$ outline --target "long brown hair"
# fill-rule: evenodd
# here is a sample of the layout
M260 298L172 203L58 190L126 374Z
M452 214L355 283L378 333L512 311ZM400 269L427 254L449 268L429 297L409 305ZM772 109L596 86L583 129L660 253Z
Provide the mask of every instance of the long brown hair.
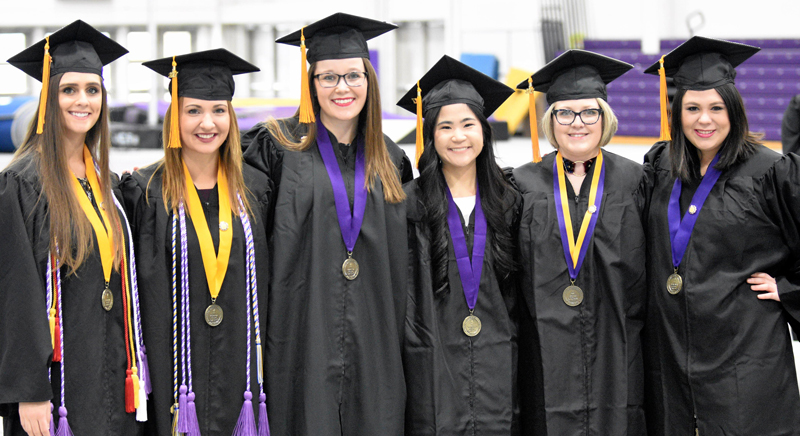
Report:
M358 126L364 133L366 147L365 151L366 173L365 183L368 189L372 189L378 177L382 181L385 202L398 203L405 199L405 194L402 188L397 169L391 159L385 144L382 129L382 116L380 92L376 72L368 59L363 59L364 64L367 75L367 99L364 108L359 115ZM266 123L271 135L286 148L293 151L304 151L316 142L317 132L316 124L299 124L297 129L305 129L304 132L297 131L293 133L295 137L303 135L299 142L292 140L281 130L279 122L273 118L269 118ZM315 115L319 117L320 107L314 86L311 86L312 104ZM309 83L313 83L317 63L312 63L308 71ZM294 117L299 119L299 108Z
M757 147L763 135L756 133L750 132L744 104L740 94L734 84L730 83L713 88L719 95L725 105L730 125L730 131L718 150L719 159L714 168L724 171L736 164L744 161L755 153ZM671 131L670 156L672 176L687 182L700 179L700 159L697 149L685 136L682 125L682 103L687 90L679 88L673 98Z
M228 100L227 105L230 118L230 127L228 136L219 149L220 157L220 163L227 177L232 208L237 214L241 212L240 205L237 199L237 194L241 194L243 205L248 216L252 217L251 209L247 197L247 191L242 174L242 153L240 141L240 133L236 116L232 104ZM182 154L182 148L168 148L171 123L171 111L175 109L170 104L165 115L162 132L165 156L159 163L159 167L163 167L162 182L162 194L165 206L168 212L176 212L180 203L185 201L186 191ZM183 108L184 98L180 97L178 101L179 106ZM147 188L153 179L152 175Z
M28 129L24 143L17 151L13 159L14 161L31 155L37 163L39 176L42 184L42 194L48 203L49 214L50 251L54 253L58 243L57 266L67 265L70 274L74 273L87 258L93 249L93 228L81 207L73 191L73 174L69 169L65 147L59 146L61 137L65 135L64 122L59 102L59 88L63 73L51 76L46 104L45 122L42 134L36 134L38 108ZM108 117L107 92L101 81L102 97L102 104L98 122L86 133L85 143L91 153L95 157L100 168L99 183L110 223L105 223L113 228L114 258L114 268L118 269L125 245L121 231L121 221L114 205L110 184L109 154L110 144ZM94 168L86 168L86 171L94 171Z

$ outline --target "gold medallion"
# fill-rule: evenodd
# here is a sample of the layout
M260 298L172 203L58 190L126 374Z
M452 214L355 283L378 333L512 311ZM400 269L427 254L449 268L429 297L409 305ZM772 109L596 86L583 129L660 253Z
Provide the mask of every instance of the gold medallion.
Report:
M584 294L581 288L573 284L565 288L562 295L565 304L571 307L575 307L581 304L584 298Z
M105 311L109 311L113 308L114 298L112 293L107 286L103 291L101 296L101 300L102 306Z
M666 285L667 290L671 295L675 295L679 293L682 289L683 281L681 276L675 272L669 276Z
M688 212L693 215L697 212L697 207L694 205L690 205Z
M220 221L219 225L219 229L222 231L224 231L228 230L229 226L227 222L223 221Z
M351 257L348 257L343 263L342 268L342 272L344 276L347 280L353 280L357 278L359 274L359 265L357 261Z
M210 304L205 312L205 320L208 325L212 327L216 327L222 322L223 318L223 312L222 308L214 303Z
M480 333L481 329L481 323L480 319L476 316L471 314L466 317L462 323L462 328L465 334L470 337L473 337Z

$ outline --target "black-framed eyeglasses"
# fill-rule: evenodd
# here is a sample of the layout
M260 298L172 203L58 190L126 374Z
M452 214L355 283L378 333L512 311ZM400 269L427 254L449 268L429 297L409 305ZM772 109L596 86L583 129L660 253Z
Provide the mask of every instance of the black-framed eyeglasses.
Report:
M574 121L576 117L580 117L583 124L590 125L594 124L598 122L603 112L602 109L596 108L590 108L577 112L567 109L563 109L553 110L552 115L560 125L571 125Z
M362 86L366 78L366 72L354 71L343 74L325 73L312 76L317 79L323 88L333 88L337 86L342 78L348 87L357 87Z

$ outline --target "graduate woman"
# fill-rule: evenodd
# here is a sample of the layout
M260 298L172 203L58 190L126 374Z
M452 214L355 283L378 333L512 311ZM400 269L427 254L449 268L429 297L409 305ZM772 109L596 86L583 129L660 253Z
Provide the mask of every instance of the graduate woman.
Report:
M800 397L787 321L796 322L800 316L800 269L796 265L800 244L797 196L799 173L795 155L784 158L759 144L748 128L744 105L734 83L735 67L759 51L756 47L695 36L662 58L664 75L673 78L677 91L673 99L671 127L662 123L662 135L667 141L657 143L646 156L648 179L644 193L650 197L647 221L649 304L647 323L654 336L646 349L650 354L647 360L656 363L648 380L658 404L656 434L697 434L705 436L778 435L800 435ZM662 117L666 114L666 88L662 78ZM659 75L659 61L645 72Z
M422 127L424 150L419 158L420 177L406 185L410 264L409 294L404 357L407 391L405 435L504 435L519 434L516 400L516 289L514 281L515 255L512 227L517 214L518 198L495 161L491 128L486 119L515 91L505 85L445 55L397 104L413 113L424 115Z
M128 51L82 21L75 21L7 61L43 83L39 108L24 142L7 168L0 175L0 239L3 253L0 269L0 407L6 436L53 434L57 426L59 435L136 435L140 431L137 419L146 419L146 373L142 348L134 261L125 214L112 193L118 181L108 168L109 144L107 95L102 79L102 68Z
M163 134L165 156L162 160L123 178L121 185L140 257L139 272L146 340L151 344L148 350L152 367L153 406L147 434L169 435L173 427L182 434L207 436L254 435L258 419L260 435L268 431L262 380L262 344L268 274L268 255L266 237L267 180L262 173L242 163L238 126L231 102L234 91L234 75L259 71L256 67L222 48L151 61L143 64L161 75L171 77L172 100L165 119Z
M517 87L545 92L550 105L542 121L546 137L557 150L541 160L515 169L514 176L524 201L519 234L524 279L521 286L526 305L520 328L521 382L520 398L523 434L560 435L645 435L643 400L643 370L641 333L645 306L645 239L635 193L643 173L641 165L604 150L616 131L617 119L606 101L606 85L632 68L629 64L601 55L581 50L568 50Z
M366 40L396 28L391 24L338 13L277 40L282 43L301 46L303 57L308 43L309 72L302 75L304 83L300 108L296 117L259 124L244 135L245 160L268 175L271 184L274 219L270 224L272 257L265 357L268 404L274 434L300 435L396 435L402 433L405 392L401 354L407 276L405 212L400 174L411 174L410 164L402 151L381 132L381 108L376 75L370 63Z

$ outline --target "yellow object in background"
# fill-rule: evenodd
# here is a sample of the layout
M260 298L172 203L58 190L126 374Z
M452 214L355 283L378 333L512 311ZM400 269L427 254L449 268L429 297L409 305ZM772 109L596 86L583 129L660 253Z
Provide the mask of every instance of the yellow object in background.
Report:
M509 135L513 135L518 129L520 125L527 117L529 109L529 97L523 90L518 90L500 106L494 114L494 116L497 120L506 121L508 125ZM511 68L506 76L505 84L509 85L510 87L515 88L517 84L529 77L532 73L528 71L515 68ZM536 92L537 96L541 93Z

